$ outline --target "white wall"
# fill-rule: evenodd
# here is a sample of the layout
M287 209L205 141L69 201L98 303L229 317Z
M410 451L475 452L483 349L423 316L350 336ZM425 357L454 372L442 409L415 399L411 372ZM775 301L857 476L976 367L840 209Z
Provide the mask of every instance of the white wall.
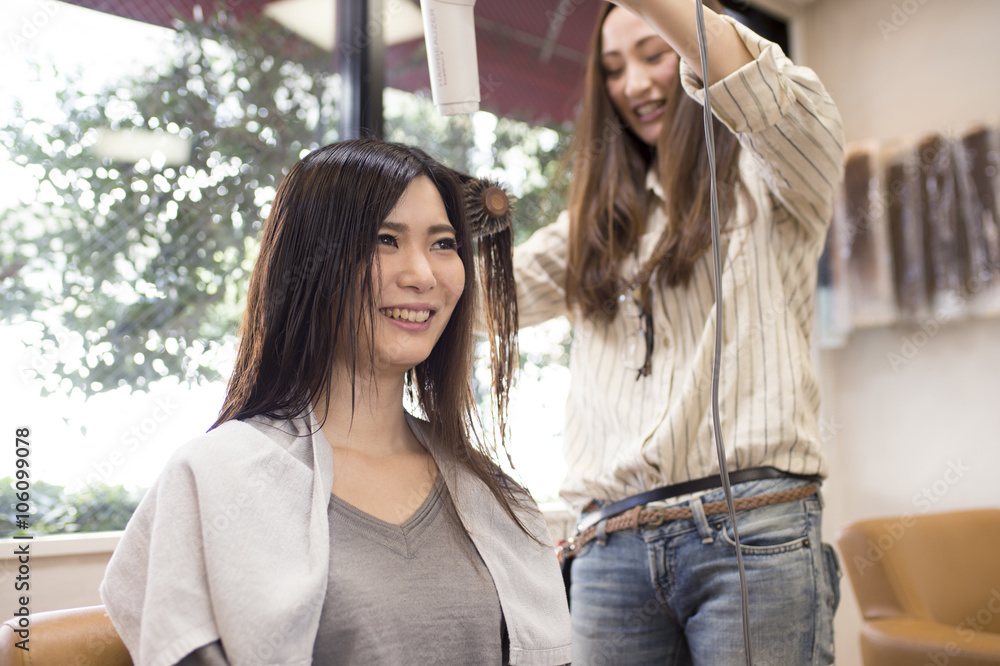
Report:
M842 109L848 141L871 138L882 140L918 134L928 130L962 126L968 123L1000 116L1000 46L996 39L1000 18L1000 5L994 0L818 0L805 14L805 28L801 52L804 61L816 70Z
M893 367L889 360L918 329L905 326L855 331L844 348L820 352L825 412L835 434L829 444L831 476L826 486L826 536L831 542L842 525L862 518L999 505L1000 421L1000 319L966 321L943 325L904 366ZM995 0L819 0L802 14L800 60L816 70L841 108L848 141L908 138L930 131L958 130L974 122L994 120L1000 113L1000 3ZM857 634L861 619L846 576L842 581L843 599L837 618L838 665L860 666Z

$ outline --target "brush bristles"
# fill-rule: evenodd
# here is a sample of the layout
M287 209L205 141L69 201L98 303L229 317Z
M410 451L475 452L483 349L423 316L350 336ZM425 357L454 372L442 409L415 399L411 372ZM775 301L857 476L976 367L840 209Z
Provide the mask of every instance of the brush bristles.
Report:
M472 178L464 183L465 204L473 235L477 239L496 234L510 228L513 210L511 198L499 182L485 178Z

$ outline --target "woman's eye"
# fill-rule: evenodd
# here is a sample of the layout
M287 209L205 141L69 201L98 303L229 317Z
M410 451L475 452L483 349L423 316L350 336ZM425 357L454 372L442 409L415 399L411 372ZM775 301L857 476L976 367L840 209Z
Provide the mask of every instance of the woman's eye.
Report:
M665 57L674 52L670 49L665 49L649 56L646 60L650 63L655 63L661 61Z
M383 245L391 247L397 247L397 237L390 234L379 234L377 237L377 242L379 245Z
M609 69L605 68L605 75L606 79L613 79L619 77L623 71L623 68Z
M456 251L463 245L457 238L449 237L438 240L434 243L433 247L439 249L451 250Z

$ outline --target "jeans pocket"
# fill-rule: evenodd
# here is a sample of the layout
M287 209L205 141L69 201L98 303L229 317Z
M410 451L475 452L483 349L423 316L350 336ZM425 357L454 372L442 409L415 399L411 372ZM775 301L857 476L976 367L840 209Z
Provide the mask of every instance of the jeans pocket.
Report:
M780 505L767 506L743 512L737 516L741 551L745 555L769 556L809 548L809 522L807 517L794 502ZM727 518L719 524L720 539L735 549L736 545L731 523Z
M745 535L740 534L740 549L744 555L756 555L763 556L780 554L805 548L808 544L808 538L804 536L787 541L776 543L769 545L753 545L747 542ZM720 531L722 540L735 549L736 543L728 527Z

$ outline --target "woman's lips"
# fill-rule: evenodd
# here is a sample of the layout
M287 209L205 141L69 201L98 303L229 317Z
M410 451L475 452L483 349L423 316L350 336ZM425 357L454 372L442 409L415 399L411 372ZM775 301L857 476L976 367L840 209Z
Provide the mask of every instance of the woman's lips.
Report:
M646 103L633 108L637 119L641 123L647 123L657 119L662 114L667 102L662 100Z

